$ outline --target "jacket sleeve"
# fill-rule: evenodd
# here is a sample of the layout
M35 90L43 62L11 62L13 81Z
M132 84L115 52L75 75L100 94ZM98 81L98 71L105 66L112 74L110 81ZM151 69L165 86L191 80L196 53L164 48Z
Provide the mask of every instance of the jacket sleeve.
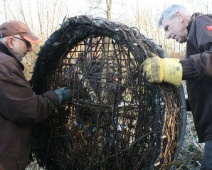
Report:
M14 60L15 59L11 59L6 62L0 62L0 96L1 100L0 105L0 113L7 119L13 122L21 124L28 124L32 123L39 122L46 118L53 113L54 108L58 105L58 98L54 91L48 91L41 95L36 95L33 91L31 87L25 77L21 69L17 65L17 64Z
M192 54L188 56L188 59L181 61L181 62L183 69L183 79L188 80L192 80L205 79L212 78L212 30L206 29L209 27L207 26L212 26L212 15L201 15L195 19L190 30L188 38L187 47L187 53L191 53ZM196 51L195 53L188 50L192 50L191 48L195 49Z

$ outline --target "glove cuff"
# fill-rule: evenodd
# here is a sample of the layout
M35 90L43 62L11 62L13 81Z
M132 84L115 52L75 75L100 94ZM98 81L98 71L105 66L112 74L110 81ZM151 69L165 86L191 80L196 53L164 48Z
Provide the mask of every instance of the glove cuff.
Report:
M164 82L167 82L172 84L176 86L180 86L180 85L182 81L182 66L179 59L169 58L164 58Z
M59 104L63 103L62 102L63 97L62 96L62 92L59 88L58 90L54 90L55 94L57 94L57 95L59 99Z

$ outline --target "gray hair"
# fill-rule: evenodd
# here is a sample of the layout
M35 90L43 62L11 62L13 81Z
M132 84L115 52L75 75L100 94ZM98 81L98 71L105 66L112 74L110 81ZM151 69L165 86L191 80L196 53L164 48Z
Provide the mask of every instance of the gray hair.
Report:
M158 26L160 27L162 26L162 22L164 18L171 19L175 17L177 12L180 12L184 14L185 15L190 15L190 12L184 7L180 5L174 4L172 5L171 5L167 7L163 10L161 14L158 22Z
M6 43L7 39L7 37L2 37L4 38L0 38L0 42L4 44Z

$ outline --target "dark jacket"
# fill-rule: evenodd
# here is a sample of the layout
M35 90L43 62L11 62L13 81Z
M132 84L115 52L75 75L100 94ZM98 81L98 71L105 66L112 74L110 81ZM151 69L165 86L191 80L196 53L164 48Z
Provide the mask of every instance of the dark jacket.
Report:
M212 26L212 15L208 14L209 15L201 14L194 14L191 19L187 28L188 30L187 48L186 49L187 54L187 59L181 62L183 69L183 79L187 80L187 84L188 98L193 116L194 118L194 122L198 137L200 142L204 142L208 140L212 140L212 30L210 30L209 26Z
M31 126L35 123L39 122L45 119L52 114L54 109L58 104L58 98L54 91L49 91L41 95L37 95L33 92L31 87L25 77L23 73L23 66L7 49L1 42L0 45L0 169L9 170L24 170L29 163L29 157L31 144L30 140Z

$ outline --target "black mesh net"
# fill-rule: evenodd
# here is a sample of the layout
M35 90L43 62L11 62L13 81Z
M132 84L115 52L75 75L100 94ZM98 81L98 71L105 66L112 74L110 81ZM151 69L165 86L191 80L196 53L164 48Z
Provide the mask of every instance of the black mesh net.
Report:
M141 34L136 28L130 28L123 24L106 20L102 18L93 18L86 16L79 16L66 19L60 28L51 35L39 52L31 81L33 89L38 95L48 90L55 89L66 86L70 86L73 91L73 97L71 101L55 109L54 115L33 127L32 152L40 166L46 167L48 169L112 169L117 170L140 169L167 169L176 157L183 137L185 121L184 103L182 95L179 88L164 83L160 84L150 84L146 82L139 70L140 65L147 57L146 51L150 51L158 55L163 58L166 57L162 49L150 39Z

